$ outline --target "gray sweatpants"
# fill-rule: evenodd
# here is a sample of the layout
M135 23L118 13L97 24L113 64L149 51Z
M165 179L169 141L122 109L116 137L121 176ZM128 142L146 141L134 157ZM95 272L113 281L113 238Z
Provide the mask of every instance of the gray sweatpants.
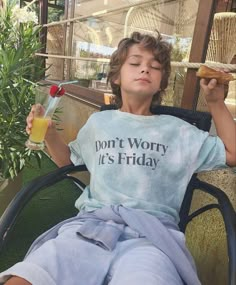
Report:
M34 285L103 285L107 284L112 285L179 285L183 284L179 275L171 261L163 252L154 246L145 237L139 237L138 233L126 226L124 232L120 237L114 249L110 250L77 234L77 232L81 225L80 221L74 221L62 226L59 230L59 235L55 238L49 240L37 249L29 254L23 262L18 263L4 272L0 273L0 282L6 281L11 275L19 276L27 280ZM173 234L176 234L178 239L184 238L180 232L173 230Z

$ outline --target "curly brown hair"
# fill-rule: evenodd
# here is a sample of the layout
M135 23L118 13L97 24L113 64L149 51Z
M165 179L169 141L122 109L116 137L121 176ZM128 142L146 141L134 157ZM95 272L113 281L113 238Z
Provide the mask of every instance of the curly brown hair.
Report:
M168 85L168 82L171 70L170 60L172 47L171 44L164 40L161 35L157 30L157 36L153 36L149 34L142 34L138 32L133 32L130 37L124 38L119 42L117 50L112 54L109 65L110 69L108 73L107 82L111 84L112 91L115 96L115 103L119 109L122 105L122 100L120 86L113 82L118 78L122 66L125 61L130 47L135 44L139 44L145 49L152 51L155 58L162 66L162 79L160 85L160 90L154 94L151 106L152 107L155 105L160 104L163 96Z

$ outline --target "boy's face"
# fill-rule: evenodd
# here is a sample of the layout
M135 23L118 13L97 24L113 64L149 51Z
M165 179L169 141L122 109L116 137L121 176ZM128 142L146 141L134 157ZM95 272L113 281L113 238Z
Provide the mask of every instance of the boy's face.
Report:
M152 99L152 97L156 92L160 90L160 85L162 77L161 65L154 57L152 52L143 48L139 44L135 44L129 48L128 52L127 57L121 68L120 72L120 76L116 79L114 83L120 85L122 97L127 96L137 96L134 98L148 99Z

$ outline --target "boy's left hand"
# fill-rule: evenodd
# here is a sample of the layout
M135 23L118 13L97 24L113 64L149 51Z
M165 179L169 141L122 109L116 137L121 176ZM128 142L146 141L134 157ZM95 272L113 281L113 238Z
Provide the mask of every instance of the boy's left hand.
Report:
M236 149L235 145L236 139L236 125L232 116L230 112L224 102L225 97L225 91L227 92L228 85L218 84L216 79L208 79L204 78L200 80L200 84L204 92L208 107L210 113L211 113L215 126L218 137L220 137L225 147L226 155L226 161L227 165L232 166L236 166Z
M220 84L218 84L216 79L210 79L212 80L202 78L200 81L200 84L204 92L207 103L215 103L219 101L224 101L225 98L228 90L228 85ZM220 72L227 72L226 70L224 71L223 70Z

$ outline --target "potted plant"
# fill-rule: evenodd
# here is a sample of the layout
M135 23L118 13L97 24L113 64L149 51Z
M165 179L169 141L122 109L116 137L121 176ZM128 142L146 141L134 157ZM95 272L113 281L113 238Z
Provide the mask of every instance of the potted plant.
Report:
M5 179L12 179L17 176L22 169L30 160L33 155L39 160L41 154L37 152L32 152L25 147L25 143L27 136L25 129L27 115L34 101L34 82L39 81L45 71L41 59L35 56L35 53L40 50L41 46L39 39L40 26L36 25L37 19L35 12L32 11L30 4L22 8L19 7L6 0L1 2L0 9L0 98L0 183Z

